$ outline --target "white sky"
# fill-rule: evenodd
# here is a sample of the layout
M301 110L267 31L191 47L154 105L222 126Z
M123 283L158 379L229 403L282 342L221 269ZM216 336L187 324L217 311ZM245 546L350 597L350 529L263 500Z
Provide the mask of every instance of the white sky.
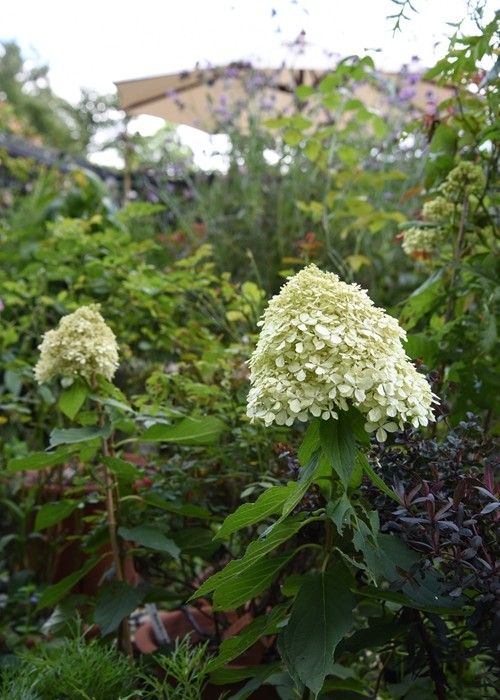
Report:
M397 69L417 54L428 67L445 52L446 38L453 30L446 22L460 22L467 14L467 0L411 0L418 13L411 13L411 20L403 23L403 31L393 36L392 29L393 21L386 18L399 7L389 0L89 0L82 3L71 3L66 0L1 0L0 41L16 39L28 57L49 64L52 87L58 94L72 101L78 99L80 86L85 86L104 92L114 91L113 81L192 69L196 62L218 64L244 59L270 66L279 65L284 58L290 64L314 68L328 67L327 51L342 55L363 52L367 49L380 49L373 55L378 66L387 69ZM285 44L292 41L304 29L308 46L305 56L293 58ZM155 130L162 121L143 116L135 127L146 133ZM190 145L199 148L200 138L184 127L181 132L184 141L194 140ZM495 7L494 0L486 0L487 17L492 17Z

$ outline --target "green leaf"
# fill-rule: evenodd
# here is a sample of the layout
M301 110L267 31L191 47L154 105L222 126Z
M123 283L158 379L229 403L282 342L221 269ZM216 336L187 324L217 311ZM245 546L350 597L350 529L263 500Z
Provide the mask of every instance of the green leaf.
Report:
M304 130L310 128L313 124L313 122L305 117L301 114L295 114L290 117L290 122L292 127L299 130Z
M3 380L4 385L13 396L19 396L21 392L22 386L22 377L21 373L13 370L5 370Z
M55 429L51 432L49 444L53 447L63 444L74 444L98 438L104 439L110 436L111 432L111 425L109 424L102 427L94 426L89 426L80 428L62 429Z
M273 129L277 128L281 128L289 124L289 118L283 117L279 118L272 118L267 120L263 123L265 127Z
M356 598L349 589L350 575L338 561L334 567L323 572L309 576L302 586L294 603L289 621L280 636L279 647L289 671L298 677L317 696L321 690L326 676L333 671L333 657L337 645L351 629L354 623L353 610L356 604Z
M59 399L58 405L61 411L69 418L73 420L82 406L86 398L88 391L86 385L76 380L71 386L62 393Z
M227 428L226 424L219 418L212 416L204 417L190 417L186 418L175 425L156 424L147 429L141 438L147 441L172 442L183 445L210 445L216 443L221 435Z
M401 312L401 321L406 329L411 329L418 321L435 307L440 300L443 293L443 270L441 269L428 278L417 290L415 290L405 302Z
M238 676L243 679L243 674L251 679L235 693L230 696L227 700L248 700L255 697L255 693L267 680L276 675L277 664L268 664L255 667L244 667L241 669L228 669L220 670L215 672L220 679L223 674L228 678L231 677L235 680ZM280 694L279 697L290 700L290 696L284 696ZM219 697L227 697L223 691Z
M262 636L272 634L276 632L277 626L285 617L289 604L283 604L274 607L270 613L256 618L240 632L237 636L224 640L219 649L219 653L217 657L211 660L208 666L208 671L212 672L236 658L258 641Z
M250 569L261 559L293 536L307 521L304 514L299 514L289 518L283 522L278 523L271 529L267 535L249 544L243 557L239 559L231 561L222 571L216 573L204 582L192 597L194 599L216 590L220 585Z
M354 510L346 493L344 493L337 499L328 503L326 509L326 514L332 521L335 525L340 535L341 535L346 524L349 524Z
M268 517L268 516L279 512L288 498L296 490L296 483L291 482L286 486L278 486L270 488L260 495L254 503L249 503L243 504L233 513L225 519L220 529L216 534L215 539L222 539L244 527L252 525Z
M400 505L400 500L394 491L389 487L385 483L378 475L373 469L369 463L364 453L361 458L361 462L364 470L367 475L374 485L378 487L383 493L396 502Z
M196 555L208 561L215 551L220 547L220 543L214 542L212 530L208 528L196 527L191 528L185 528L173 534L175 542L183 554L191 557Z
M307 158L312 161L316 161L321 152L321 143L316 139L310 139L305 146L304 152Z
M55 584L45 589L39 601L36 609L37 611L47 607L52 607L57 603L88 573L93 569L102 557L92 557L82 568L66 577Z
M340 410L338 420L332 419L326 421L322 421L320 425L320 435L322 450L330 461L332 467L339 477L345 489L347 489L352 473L355 467L356 447L355 437L350 422L348 414Z
M308 426L297 455L301 466L304 467L310 462L313 455L320 447L320 439L319 434L320 424L321 420L313 420Z
M43 504L36 516L35 523L35 531L39 531L53 526L68 517L76 508L78 504L78 501L72 500L63 500L56 502Z
M442 615L464 615L463 601L459 601L449 598L450 602L449 606L438 604L421 603L413 601L406 595L402 593L383 589L372 586L365 586L354 591L357 595L367 597L367 598L392 602L402 606Z
M214 590L213 603L214 610L232 610L255 597L268 588L281 569L293 556L294 552L267 558L262 558L250 567L234 572L231 578L223 582Z
M293 146L297 146L303 139L303 135L302 131L292 128L287 128L284 133L283 139L287 145Z
M142 497L143 502L152 506L180 516L208 520L212 518L212 514L207 510L200 506L189 504L178 504L164 499L156 493L150 493Z
M439 355L439 345L437 340L422 333L410 335L404 344L405 350L409 357L414 360L419 359L423 361L430 367L434 366L436 359Z
M100 629L102 636L105 636L117 630L122 620L131 614L142 602L146 592L143 587L133 587L122 581L114 581L102 588L99 594L94 612L94 620Z
M174 558L178 558L180 553L179 548L174 541L166 537L161 530L153 526L147 525L141 525L132 528L120 527L117 533L125 540L132 541L141 546L158 551L167 553Z
M317 475L320 465L320 454L317 450L312 456L309 463L301 470L298 482L294 484L294 488L284 503L282 513L277 523L282 522L294 509L302 499Z
M297 97L301 100L305 100L309 97L314 94L315 91L313 87L306 85L301 85L296 88L295 93Z
M66 448L52 452L37 452L25 457L12 459L8 462L7 469L12 472L43 469L61 464L65 462L70 457L74 450Z
M429 147L429 151L424 170L424 183L427 190L434 184L436 180L441 181L453 167L457 145L458 136L456 131L451 127L446 124L442 123L436 127Z
M112 472L116 474L119 479L128 484L130 484L141 478L141 472L132 464L122 459L115 457L106 457L102 460Z

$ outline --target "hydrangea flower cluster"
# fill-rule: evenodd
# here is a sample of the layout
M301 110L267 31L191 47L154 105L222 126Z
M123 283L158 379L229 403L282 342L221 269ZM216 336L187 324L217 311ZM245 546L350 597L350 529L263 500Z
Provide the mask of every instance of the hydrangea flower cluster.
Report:
M404 252L408 255L417 257L422 254L430 254L438 248L441 244L445 242L446 236L446 232L442 227L432 228L426 228L412 227L405 230L403 234L402 245Z
M112 379L118 366L118 348L115 336L100 314L98 305L82 306L74 312L63 317L56 329L46 332L39 347L40 357L34 371L37 383L44 383L59 375L66 376L80 376L89 381L93 375L103 375L108 381Z
M435 198L424 203L422 210L422 213L424 220L435 223L449 224L452 223L455 211L455 207L453 203L441 196Z
M457 166L450 171L440 189L444 196L451 201L460 202L464 196L474 196L479 197L484 189L486 180L481 166L475 164L469 161L461 161Z
M375 306L365 291L355 284L343 283L336 274L321 271L314 265L310 265L291 278L270 302L260 322L261 332L257 346L250 360L251 384L247 406L247 414L251 420L260 419L266 424L292 425L295 420L306 421L311 418L338 418L338 411L347 411L350 403L366 416L365 430L375 433L380 442L386 441L387 433L396 431L410 421L414 427L427 425L433 418L432 404L437 400L425 378L419 374L405 353L401 343L407 336L396 320Z

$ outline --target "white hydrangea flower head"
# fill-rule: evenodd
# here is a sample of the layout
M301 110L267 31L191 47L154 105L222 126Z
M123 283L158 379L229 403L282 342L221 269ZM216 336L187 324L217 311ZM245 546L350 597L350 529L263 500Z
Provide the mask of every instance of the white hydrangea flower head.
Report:
M260 419L266 424L292 425L295 420L306 421L312 418L338 418L338 411L347 411L352 404L366 417L365 430L376 433L378 441L385 441L388 433L402 429L408 421L415 427L427 425L433 418L432 404L437 400L425 378L419 373L406 355L401 343L407 336L395 319L373 304L367 293L357 285L344 283L335 274L321 271L314 265L309 265L288 281L277 295L271 299L260 323L261 331L257 346L250 360L251 384L247 405L247 414L251 420Z
M34 371L36 381L42 384L57 376L80 376L89 381L93 375L101 375L111 381L118 366L118 348L115 336L100 314L98 305L82 306L74 312L61 318L58 327L45 333L39 348L40 357Z
M407 255L418 257L420 254L429 255L438 249L440 245L444 243L446 239L446 233L445 229L439 227L435 228L426 228L413 227L406 229L403 233L402 248Z

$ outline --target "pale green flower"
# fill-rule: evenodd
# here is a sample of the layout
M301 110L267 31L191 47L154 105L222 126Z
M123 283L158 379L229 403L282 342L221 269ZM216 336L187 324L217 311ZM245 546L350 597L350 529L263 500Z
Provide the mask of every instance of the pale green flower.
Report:
M486 181L485 176L481 167L469 161L461 161L458 165L449 172L444 183L440 186L440 190L447 199L457 202L461 202L465 196L481 196L484 190Z
M40 357L34 371L37 382L41 383L46 382L57 376L80 376L88 380L95 375L101 375L108 380L112 379L118 366L118 348L115 336L100 314L98 305L82 306L74 312L61 318L57 329L46 332L39 347Z
M403 233L402 247L406 254L414 256L425 255L429 255L438 249L446 240L446 231L442 228L412 227L405 230Z
M455 208L454 204L443 197L439 196L424 203L422 211L423 217L426 221L435 223L452 224Z
M311 264L288 281L277 296L271 299L260 323L262 328L257 346L251 358L251 387L248 398L247 414L250 418L263 420L265 424L291 425L295 420L306 421L313 417L327 420L353 405L365 415L367 432L375 431L378 441L384 441L389 433L402 428L407 421L418 427L433 419L432 403L436 400L425 378L419 374L405 353L401 343L407 336L396 320L375 306L365 291L357 285L344 283L335 274L323 272Z

